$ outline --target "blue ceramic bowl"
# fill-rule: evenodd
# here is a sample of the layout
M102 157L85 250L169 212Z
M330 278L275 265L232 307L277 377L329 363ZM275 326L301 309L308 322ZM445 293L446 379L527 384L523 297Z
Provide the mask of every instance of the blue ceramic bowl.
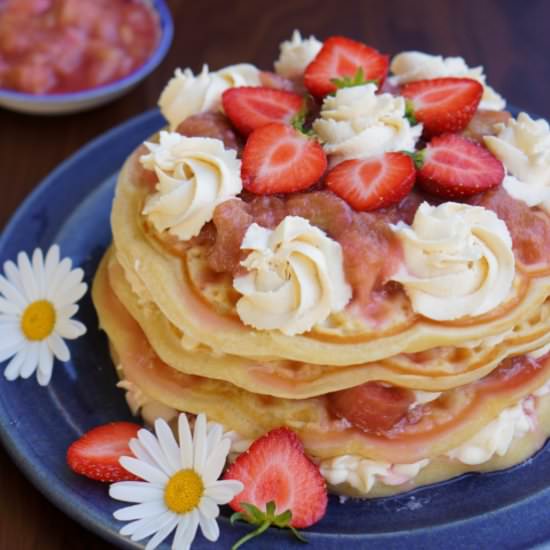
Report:
M136 70L127 76L110 84L83 91L71 93L37 95L8 90L0 89L0 106L15 111L32 114L49 115L73 113L88 110L109 102L126 93L144 79L160 64L167 54L173 40L174 28L171 13L164 0L148 0L158 14L161 31L160 39L156 48L146 62Z

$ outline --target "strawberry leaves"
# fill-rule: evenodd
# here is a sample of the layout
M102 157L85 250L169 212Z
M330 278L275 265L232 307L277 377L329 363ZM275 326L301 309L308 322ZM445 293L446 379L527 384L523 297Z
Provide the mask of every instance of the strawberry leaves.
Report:
M329 81L339 89L359 86L371 83L378 85L378 80L368 79L365 78L365 73L363 67L359 67L356 72L354 76L344 76L340 78L333 78ZM337 92L333 92L331 95L335 94Z
M272 526L284 529L289 529L291 532L300 542L307 543L307 541L295 528L290 525L292 518L292 513L290 509L280 514L276 514L276 505L274 501L271 501L266 504L266 508L265 512L261 511L258 507L248 503L241 502L240 505L243 509L245 513L237 512L231 516L230 522L233 526L237 521L242 520L259 527L253 531L247 534L233 545L231 550L236 550L249 541L259 536Z

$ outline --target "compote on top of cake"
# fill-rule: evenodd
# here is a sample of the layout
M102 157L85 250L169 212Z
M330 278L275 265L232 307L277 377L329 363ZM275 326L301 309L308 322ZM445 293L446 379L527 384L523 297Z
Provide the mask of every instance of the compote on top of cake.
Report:
M482 68L469 68L463 60L407 51L391 58L364 43L333 36L322 42L296 34L283 45L273 73L243 63L212 72L205 66L198 75L178 69L158 101L169 126L130 155L120 175L112 214L113 242L95 278L94 300L130 403L148 419L177 412L204 413L233 432L236 452L272 428L285 425L295 430L335 492L367 496L398 492L471 470L492 470L519 462L541 446L550 431L549 401L550 291L550 131L547 123L524 114L512 119L501 96L488 86Z

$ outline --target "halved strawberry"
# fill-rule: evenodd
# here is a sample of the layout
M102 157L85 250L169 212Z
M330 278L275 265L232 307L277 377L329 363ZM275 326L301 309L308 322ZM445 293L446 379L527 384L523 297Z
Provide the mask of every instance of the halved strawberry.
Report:
M222 96L222 102L225 113L237 129L244 135L248 135L255 129L273 122L282 122L290 124L292 120L302 109L304 105L303 97L293 92L263 87L237 87L226 90Z
M388 207L397 203L410 192L414 184L416 176L416 171L414 163L410 156L404 153L396 152L391 152L365 159L356 159L344 161L336 166L327 174L326 185L357 211L368 211Z
M272 123L252 131L247 141L242 154L242 166L241 173L244 187L249 191L258 194L288 193L306 189L318 181L326 170L327 162L326 156L321 146L315 139L307 137L288 125L281 123Z
M138 479L123 468L119 463L119 457L124 456L134 456L128 446L129 440L135 437L141 426L127 422L116 422L97 427L86 433L69 447L66 459L69 466L74 472L95 480L109 483L126 480L134 480Z
M288 525L297 528L303 528L313 525L325 515L327 504L327 492L325 480L321 475L319 469L304 453L303 445L295 433L285 426L271 431L254 442L247 452L240 455L234 463L225 471L224 480L240 480L245 488L228 504L237 512L247 516L247 504L255 507L261 511L265 511L268 503L274 502L278 515L291 511Z
M411 390L395 387L389 387L376 382L369 382L361 385L333 393L328 395L329 411L337 417L345 419L354 426L364 431L376 433L388 430L407 414L408 409L414 401L414 396Z
M433 138L419 155L423 163L417 174L417 180L421 187L427 191L438 196L449 199L461 199L485 191L501 184L505 175L504 167L501 162L482 146L456 134L447 134Z
M362 43L340 36L332 36L325 41L322 48L314 59L305 70L304 81L306 87L314 96L321 97L336 91L337 87L332 81L346 76L353 77L358 74L358 70L362 69L365 80L376 80L381 87L387 75L389 64L389 57Z
M478 108L483 92L483 87L478 81L467 78L456 78L448 77L411 82L403 86L400 93L410 101L412 105L413 115L417 121L423 123L423 135L428 138L439 134L459 132L465 129Z

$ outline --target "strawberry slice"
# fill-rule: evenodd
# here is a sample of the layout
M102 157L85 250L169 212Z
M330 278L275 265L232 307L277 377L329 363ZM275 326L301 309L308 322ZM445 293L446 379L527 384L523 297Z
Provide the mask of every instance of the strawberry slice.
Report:
M282 122L290 124L292 120L304 107L304 97L292 92L264 87L237 87L226 90L222 96L222 102L225 113L237 129L244 135L248 135L254 130L273 122Z
M416 171L414 163L411 157L405 153L392 152L365 159L356 159L344 161L336 166L327 174L326 185L357 211L368 211L387 207L397 203L410 192L414 184L416 176Z
M478 81L467 78L454 78L450 77L416 81L404 85L401 90L401 94L411 102L414 118L423 124L423 135L428 138L445 133L461 132L466 128L478 108L483 92L483 87Z
M461 199L493 188L501 184L505 175L504 167L501 162L482 146L456 134L446 134L432 139L424 150L418 155L423 163L417 174L417 180L421 187L432 194L448 199Z
M379 433L390 429L402 418L406 415L410 406L415 401L412 391L402 388L385 386L376 382L369 382L361 385L333 393L328 395L329 409L334 416L345 419L357 428L367 432Z
M249 191L258 194L289 193L306 189L318 181L326 170L327 164L326 156L321 146L315 139L309 138L288 125L281 123L273 123L254 130L250 135L243 150L241 173L244 187Z
M389 64L389 56L382 54L375 49L364 44L341 36L333 36L326 40L318 54L305 70L304 81L306 87L313 96L322 97L337 90L337 86L331 80L346 77L353 77L358 74L358 70L362 69L365 81L372 80L377 81L380 87L383 83L387 75Z
M67 462L70 468L76 473L98 481L111 483L119 481L139 479L124 469L119 463L119 457L124 456L134 456L128 446L130 439L135 438L141 426L127 422L116 422L97 427L88 432L70 446L67 452Z
M327 492L325 480L321 475L319 469L304 453L303 445L295 433L286 427L273 430L254 442L247 452L243 453L225 472L224 479L241 481L245 488L228 504L236 511L251 521L255 518L247 517L248 511L256 509L262 512L267 510L267 504L274 501L277 514L282 514L290 510L291 515L288 519L288 526L295 528L303 528L311 526L325 515L327 504Z

